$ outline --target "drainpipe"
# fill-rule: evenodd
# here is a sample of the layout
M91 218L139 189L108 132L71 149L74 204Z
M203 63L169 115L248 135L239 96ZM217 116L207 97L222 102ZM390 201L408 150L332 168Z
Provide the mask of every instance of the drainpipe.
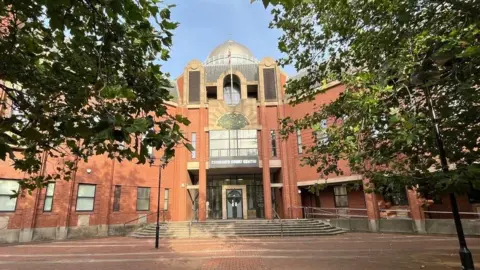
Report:
M32 219L32 224L31 226L32 230L36 227L37 215L38 207L40 198L41 190L42 189L37 188L36 193L36 195L34 207L32 215L33 221ZM44 151L43 156L42 165L40 173L40 177L43 177L45 174L46 168L46 164L48 157L48 153Z

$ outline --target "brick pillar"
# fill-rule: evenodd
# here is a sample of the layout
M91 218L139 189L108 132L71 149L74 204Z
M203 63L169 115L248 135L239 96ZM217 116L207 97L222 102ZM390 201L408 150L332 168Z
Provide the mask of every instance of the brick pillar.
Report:
M365 196L365 201L367 212L368 221L370 231L375 232L379 231L379 214L378 205L376 197L376 194L372 192L368 193L369 192L364 192ZM369 180L364 178L363 181L364 189L367 189L373 187L373 183L370 183Z
M282 198L283 212L282 217L288 219L293 218L292 211L290 208L294 205L292 195L291 197L292 191L292 187L290 179L290 171L288 154L292 154L287 151L288 147L287 140L280 140L280 156L282 164L281 173L283 187L282 188ZM284 105L279 102L280 106L278 108L278 115L277 113L279 119L283 119L285 116L285 109ZM296 192L296 183L294 189Z
M206 208L206 188L207 184L206 173L206 163L207 153L208 149L206 149L207 144L206 143L206 132L204 132L206 114L206 108L201 107L200 110L200 124L199 141L199 145L197 153L199 153L199 202L198 211L199 211L198 215L199 221L205 221L207 216L206 213L207 209Z
M263 187L264 195L264 205L265 219L272 220L272 205L271 196L270 169L269 165L270 151L269 152L270 146L270 136L269 131L267 127L266 110L265 106L262 106L261 109L262 120L262 124L263 128L261 132L262 152Z
M407 189L407 197L408 199L411 216L412 219L414 223L416 232L422 234L426 233L425 226L425 216L423 208L422 209L423 202L422 198L421 198L416 190Z

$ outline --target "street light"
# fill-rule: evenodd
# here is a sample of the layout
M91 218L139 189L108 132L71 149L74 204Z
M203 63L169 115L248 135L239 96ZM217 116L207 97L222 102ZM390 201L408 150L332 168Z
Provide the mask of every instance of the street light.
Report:
M459 253L463 269L464 270L475 270L472 255L470 251L467 246L462 225L458 209L456 198L453 192L449 194L449 195L456 229L460 247ZM437 146L439 151L442 169L446 175L449 171L444 146L436 116L433 106L430 92L427 86L426 92L426 96L432 118L432 121L434 125L434 131L435 133Z
M160 223L160 202L161 182L162 168L164 167L165 163L163 163L163 158L160 158L160 164L154 166L155 158L152 152L149 159L149 163L150 167L159 167L158 178L158 183L157 210L156 231L155 248L158 249L159 245L159 240L160 226L159 221Z

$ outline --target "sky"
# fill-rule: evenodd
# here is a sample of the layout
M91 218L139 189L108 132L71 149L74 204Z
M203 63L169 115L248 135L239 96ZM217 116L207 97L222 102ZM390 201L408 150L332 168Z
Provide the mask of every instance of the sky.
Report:
M169 72L172 79L179 76L188 62L194 59L205 61L209 53L217 46L231 39L245 46L251 50L258 60L268 56L278 60L282 55L278 49L278 39L281 35L280 30L267 28L272 18L270 10L266 10L260 1L251 4L249 0L170 0L167 2L178 5L171 10L173 20L180 23L179 27L174 31L173 44L170 59L166 62L161 63L163 72ZM284 69L290 76L296 73L293 67L285 67Z

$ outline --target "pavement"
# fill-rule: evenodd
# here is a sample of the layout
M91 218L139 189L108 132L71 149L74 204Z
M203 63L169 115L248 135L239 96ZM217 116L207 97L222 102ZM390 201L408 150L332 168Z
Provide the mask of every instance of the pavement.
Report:
M141 239L122 237L91 239L17 245L0 245L0 270L33 269L37 270L110 269L132 269L137 270L150 269L199 269L203 270L266 269L390 269L461 269L458 254L458 242L455 237L388 234L349 233L335 236L313 237L230 238L220 239L162 239L159 250L154 249L154 239ZM477 267L480 268L480 238L468 238L467 242L472 253Z

